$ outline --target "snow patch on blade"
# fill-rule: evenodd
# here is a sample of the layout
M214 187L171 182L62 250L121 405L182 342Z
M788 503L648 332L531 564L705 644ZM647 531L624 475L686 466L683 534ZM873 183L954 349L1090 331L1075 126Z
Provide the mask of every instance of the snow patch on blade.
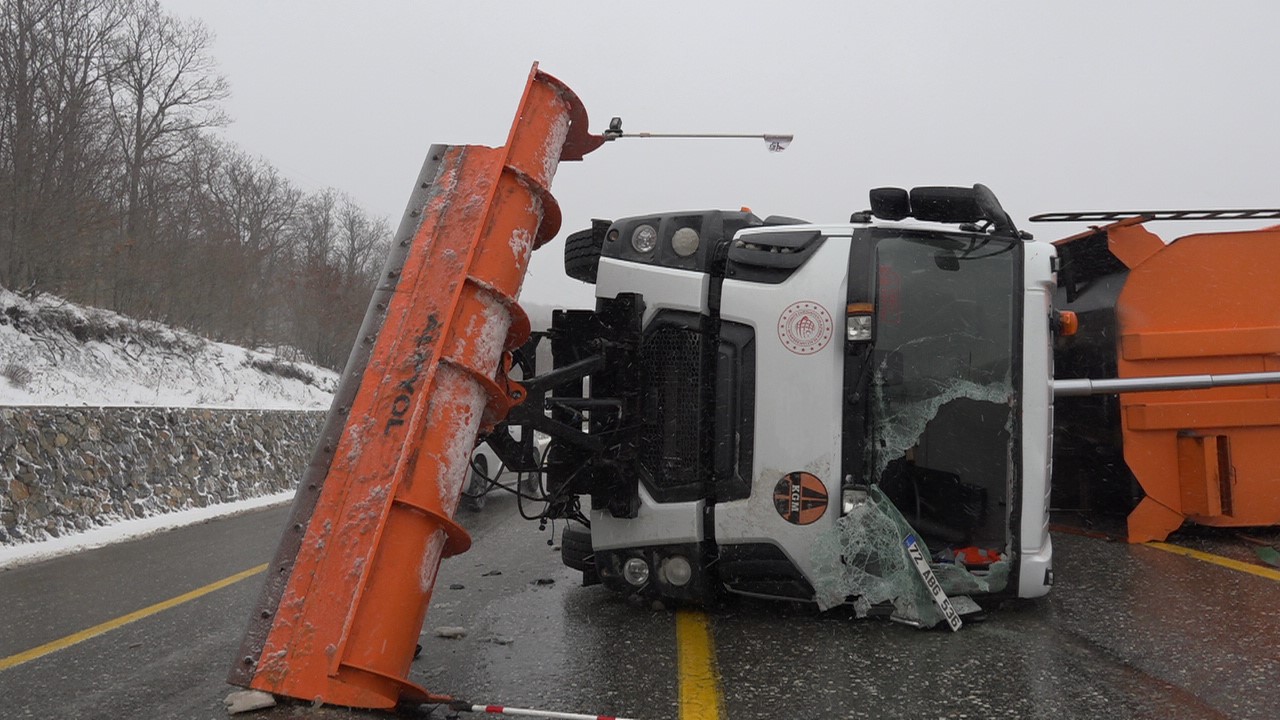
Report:
M532 234L528 229L521 227L515 229L512 233L509 239L509 246L516 263L520 264L527 256L530 251L532 243Z

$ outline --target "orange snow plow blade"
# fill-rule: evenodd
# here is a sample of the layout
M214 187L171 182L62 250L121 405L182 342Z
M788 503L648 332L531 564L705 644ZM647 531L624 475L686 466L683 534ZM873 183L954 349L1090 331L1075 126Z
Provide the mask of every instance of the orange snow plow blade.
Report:
M587 133L585 109L569 89L534 64L505 147L435 146L431 149L312 459L300 482L291 517L229 679L230 683L298 699L359 708L391 708L402 702L441 700L406 680L441 558L467 550L471 539L453 519L477 435L502 418L521 393L503 374L504 353L528 338L528 321L516 301L532 251L559 231L560 213L548 190L559 160L578 160L604 141Z
M1115 364L1119 378L1256 373L1280 370L1280 285L1274 278L1280 263L1280 228L1190 235L1166 245L1135 217L1056 243L1089 242L1094 233L1105 233L1108 251L1129 270L1115 303ZM1119 407L1124 459L1145 494L1127 518L1129 542L1163 540L1187 520L1204 525L1230 527L1280 524L1280 481L1276 448L1280 447L1280 384L1120 394Z

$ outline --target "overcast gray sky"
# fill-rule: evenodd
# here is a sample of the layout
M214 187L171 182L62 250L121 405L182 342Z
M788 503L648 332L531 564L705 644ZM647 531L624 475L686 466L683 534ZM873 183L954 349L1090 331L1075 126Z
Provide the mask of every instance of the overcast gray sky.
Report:
M880 185L989 184L1017 221L1046 210L1278 207L1280 56L1280 3L1272 2L821 2L383 2L162 0L173 14L201 19L218 35L213 51L232 87L228 136L250 152L265 157L307 190L333 185L397 224L427 147L434 142L502 144L533 60L579 93L598 133L617 114L630 132L793 132L797 138L785 153L769 153L759 141L624 140L607 145L580 163L562 164L552 191L564 209L564 233L588 226L590 218L705 207L739 208L836 223L867 205L866 190ZM545 305L590 303L591 288L562 276L558 242L537 252L523 296ZM1065 236L1075 227L1029 226L1041 237ZM1203 230L1205 225L1183 224L1162 234Z

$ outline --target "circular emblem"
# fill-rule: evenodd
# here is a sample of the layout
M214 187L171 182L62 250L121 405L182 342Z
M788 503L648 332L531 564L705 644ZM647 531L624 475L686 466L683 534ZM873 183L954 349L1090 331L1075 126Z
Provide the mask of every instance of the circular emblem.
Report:
M819 478L808 472L793 472L784 476L776 485L773 496L775 508L781 517L788 522L797 525L809 525L822 517L828 505L828 495L825 487Z
M792 352L801 355L813 354L823 349L830 341L833 335L834 327L831 316L822 305L811 301L799 301L788 306L782 313L778 322L778 335L784 346Z

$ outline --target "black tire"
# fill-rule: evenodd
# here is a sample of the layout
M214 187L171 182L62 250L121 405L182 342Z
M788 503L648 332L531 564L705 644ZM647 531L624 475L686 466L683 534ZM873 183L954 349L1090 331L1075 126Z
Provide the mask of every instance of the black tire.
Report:
M561 539L561 555L563 563L570 568L585 572L594 572L595 568L593 549L590 530L574 523L566 523Z
M490 484L486 478L488 471L487 457L481 454L475 456L472 460L469 478L463 499L464 507L473 512L479 512L483 510L487 500L487 493L490 488Z
M606 234L611 223L603 220L593 220L591 229L576 232L566 236L564 254L564 265L566 274L575 279L591 284L596 283L599 260Z

